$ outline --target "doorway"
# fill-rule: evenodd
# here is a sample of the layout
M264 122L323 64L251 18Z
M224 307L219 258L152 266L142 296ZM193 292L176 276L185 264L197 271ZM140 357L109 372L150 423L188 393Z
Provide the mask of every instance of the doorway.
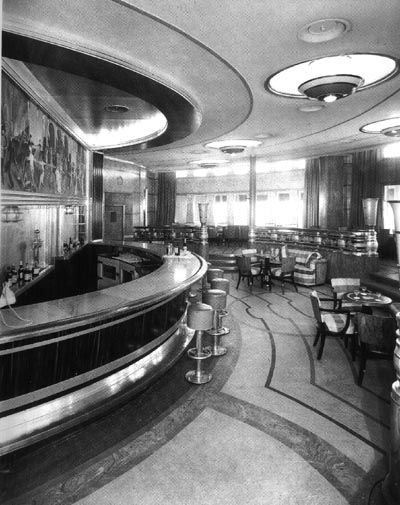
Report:
M111 240L122 241L124 236L125 205L105 205L104 228L104 240Z

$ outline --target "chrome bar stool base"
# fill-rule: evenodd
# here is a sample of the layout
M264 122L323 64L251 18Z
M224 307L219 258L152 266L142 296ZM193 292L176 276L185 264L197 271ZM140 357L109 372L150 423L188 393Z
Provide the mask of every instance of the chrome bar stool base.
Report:
M187 353L188 357L196 361L196 369L186 372L185 377L188 382L195 384L204 384L212 380L212 374L204 371L202 366L203 361L211 357L211 352L203 347L202 338L204 331L212 328L214 317L214 311L212 307L206 304L200 303L190 304L188 311L187 320L188 327L195 329L196 347L190 348Z
M196 370L191 370L185 373L185 378L190 382L196 384L203 384L209 382L212 378L212 374L202 370L202 361L211 357L211 352L207 349L201 347L201 339L201 335L199 340L199 335L197 335L197 342L200 346L198 349L198 347L192 348L188 350L188 356L192 359L197 360L197 366Z
M191 383L199 385L207 383L211 381L212 379L212 375L213 374L202 371L198 372L197 370L189 370L185 375L186 380Z
M216 343L214 338L214 343L212 346L208 346L204 349L207 350L211 353L211 355L216 357L225 355L227 352L227 348L217 344Z

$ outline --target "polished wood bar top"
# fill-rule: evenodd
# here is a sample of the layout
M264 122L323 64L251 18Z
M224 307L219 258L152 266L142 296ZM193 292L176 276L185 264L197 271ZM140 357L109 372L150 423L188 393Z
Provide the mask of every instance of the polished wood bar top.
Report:
M15 314L12 309L6 308L1 310L3 318L0 318L0 343L5 343L9 341L16 341L20 338L33 337L45 334L51 331L81 325L116 315L122 315L124 311L147 306L167 299L182 291L203 277L207 269L207 262L201 257L188 252L185 256L168 256L164 255L166 245L136 242L122 242L114 245L145 249L163 258L163 264L155 271L141 278L115 286L75 296L39 303L17 307L16 311L19 317L29 321L22 321Z

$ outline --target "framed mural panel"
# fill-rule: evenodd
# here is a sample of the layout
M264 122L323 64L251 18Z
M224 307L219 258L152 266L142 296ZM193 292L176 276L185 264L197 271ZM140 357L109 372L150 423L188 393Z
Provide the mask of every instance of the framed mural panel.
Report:
M50 200L63 199L85 200L86 196L86 165L88 150L74 139L4 74L2 79L1 130L1 191L25 193L28 198L34 195L48 195Z

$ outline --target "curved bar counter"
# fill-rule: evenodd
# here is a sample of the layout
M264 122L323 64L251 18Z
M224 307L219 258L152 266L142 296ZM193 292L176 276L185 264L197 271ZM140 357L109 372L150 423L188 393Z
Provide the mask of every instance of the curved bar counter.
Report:
M79 423L112 407L125 398L140 391L172 365L183 353L193 336L193 331L188 329L185 323L187 303L187 292L190 286L201 279L207 270L207 263L199 256L190 253L186 256L164 257L155 244L123 244L123 250L140 252L145 249L158 259L160 266L153 272L140 278L97 291L35 304L17 306L17 315L29 322L20 321L11 309L2 309L5 323L0 320L0 381L1 385L0 412L0 456L38 441Z

